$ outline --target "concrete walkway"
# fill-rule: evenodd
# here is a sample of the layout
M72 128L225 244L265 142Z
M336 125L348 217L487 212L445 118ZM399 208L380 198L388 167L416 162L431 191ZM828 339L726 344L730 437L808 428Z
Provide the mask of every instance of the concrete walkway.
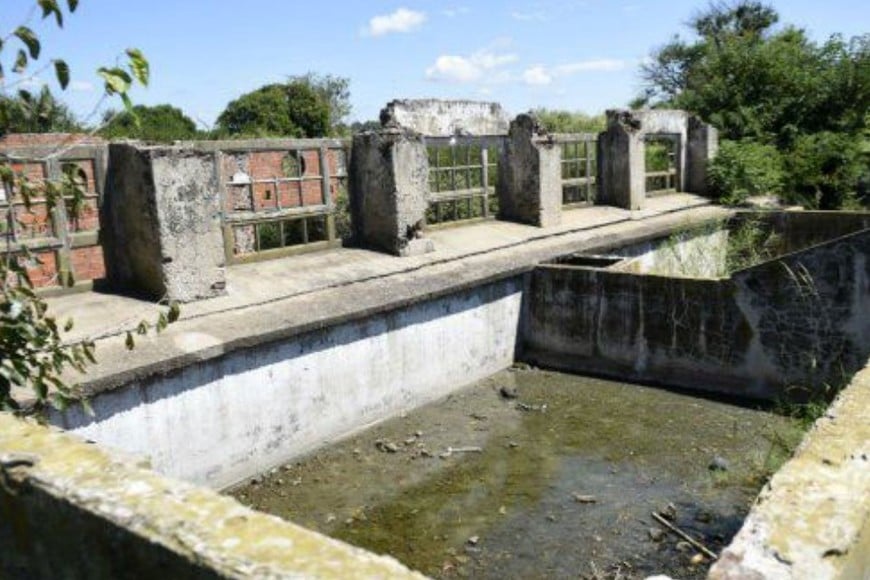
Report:
M82 383L87 391L97 391L232 351L350 319L354 319L525 271L542 261L574 250L641 237L679 225L729 215L726 210L709 206L706 199L685 193L648 199L648 209L634 212L611 207L596 206L565 211L561 226L544 229L507 222L491 221L435 230L426 234L433 239L437 251L417 257L401 258L367 250L344 248L228 268L226 296L183 305L181 320L156 337L137 338L138 348L128 352L122 344L125 332L136 327L140 320L156 320L157 305L128 297L93 292L49 298L50 311L60 320L73 317L76 326L66 337L70 342L86 338L97 342L98 363L84 376L68 377Z

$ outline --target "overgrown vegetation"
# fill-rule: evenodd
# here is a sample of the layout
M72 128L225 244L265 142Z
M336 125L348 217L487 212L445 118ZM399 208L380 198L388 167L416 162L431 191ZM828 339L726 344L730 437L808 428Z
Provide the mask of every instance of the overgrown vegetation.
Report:
M552 133L598 133L606 129L606 119L604 115L588 115L584 113L553 109L537 108L532 111L533 115L537 118L543 128Z
M777 27L779 16L773 8L759 2L744 0L734 3L715 3L689 21L695 37L688 41L677 36L653 53L650 61L641 68L646 89L634 104L687 109L719 128L726 144L716 165L715 195L724 203L738 203L754 193L779 193L787 201L814 208L833 209L870 201L859 196L859 183L870 178L867 147L868 109L870 105L870 33L847 40L835 35L820 45L811 41L803 30L788 25ZM776 150L782 158L782 167L777 169L774 155L767 164L755 165L757 156Z

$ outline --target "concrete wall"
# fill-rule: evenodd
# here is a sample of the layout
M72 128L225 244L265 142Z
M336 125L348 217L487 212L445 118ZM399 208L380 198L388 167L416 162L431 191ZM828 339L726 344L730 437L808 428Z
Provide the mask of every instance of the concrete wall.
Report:
M187 301L219 295L225 290L225 259L221 215L221 204L214 172L214 158L212 154L186 149L115 144L110 146L110 164L107 188L109 192L104 208L106 234L105 247L108 258L108 274L112 285L144 292L156 298Z
M533 362L580 371L616 376L624 380L646 381L742 396L773 399L783 395L785 387L795 386L818 391L863 367L870 339L870 233L866 230L738 272L731 279L713 280L674 278L562 266L544 266L533 272L522 356ZM799 397L807 392L792 391L788 394Z
M433 136L474 135L502 135L508 133L509 118L499 103L461 100L411 99L390 101L380 114L381 126L408 129L424 135Z
M700 193L706 193L706 174L707 162L715 155L718 145L718 134L715 128L703 123L681 110L607 110L607 129L599 135L598 150L599 176L600 180L599 199L603 203L634 210L643 208L646 195L645 137L655 135L671 135L677 138L676 168L679 190Z
M66 434L0 412L0 547L0 577L11 580L110 579L166 578L174 579L261 578L422 578L389 557L377 556L273 517L246 508L231 499L192 485L164 478L134 462Z
M159 377L100 394L91 401L96 415L92 418L76 407L52 422L102 444L149 456L158 472L219 488L367 425L420 405L509 366L515 358L523 278L514 278L366 319L302 335L288 341L246 350L208 363L192 365L170 376Z

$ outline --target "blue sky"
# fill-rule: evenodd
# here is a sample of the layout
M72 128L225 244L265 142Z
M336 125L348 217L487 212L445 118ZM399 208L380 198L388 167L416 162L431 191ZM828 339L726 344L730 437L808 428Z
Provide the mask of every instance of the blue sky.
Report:
M684 0L519 0L506 2L453 0L354 1L306 2L267 0L220 1L192 0L83 0L62 31L37 18L30 23L43 39L43 59L62 55L72 67L73 81L62 98L84 117L99 99L99 83L93 71L100 65L111 64L129 46L141 48L151 63L153 81L147 90L135 90L133 100L143 104L172 103L205 125L210 124L230 100L263 84L310 71L350 78L354 120L374 119L382 105L394 98L462 98L499 101L512 115L539 106L593 112L624 105L639 91L638 65L644 57L676 33L689 34L683 23L708 3ZM780 13L781 21L806 28L814 40L823 40L836 31L850 37L870 30L870 2L859 0L779 0L771 3ZM33 0L3 0L1 26L3 33L26 17Z

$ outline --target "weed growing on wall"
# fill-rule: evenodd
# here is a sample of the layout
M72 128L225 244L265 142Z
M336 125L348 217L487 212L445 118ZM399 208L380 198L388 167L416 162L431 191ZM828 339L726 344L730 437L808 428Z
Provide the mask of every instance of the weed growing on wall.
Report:
M730 273L756 265L774 258L779 254L782 241L781 235L775 232L771 224L758 217L752 217L743 220L734 228L729 231L726 255L726 270Z

